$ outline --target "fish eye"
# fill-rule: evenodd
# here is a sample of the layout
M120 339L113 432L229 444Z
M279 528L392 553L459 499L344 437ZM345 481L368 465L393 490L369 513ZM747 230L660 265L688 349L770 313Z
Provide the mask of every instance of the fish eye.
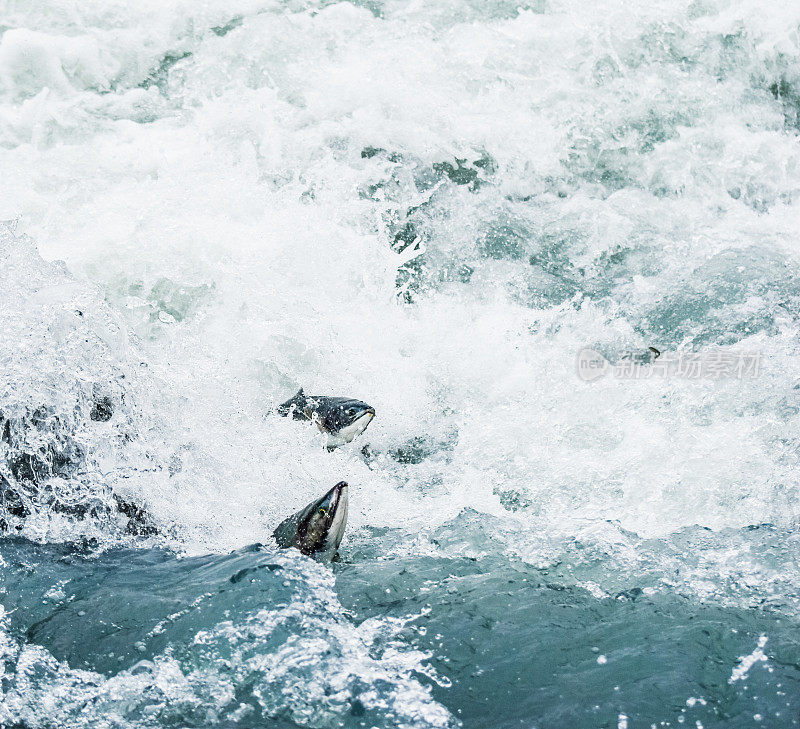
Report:
M328 513L324 507L320 507L319 509L319 513L324 516Z
M347 409L346 414L350 416L352 416L356 414L356 412L355 408L350 407L352 408Z

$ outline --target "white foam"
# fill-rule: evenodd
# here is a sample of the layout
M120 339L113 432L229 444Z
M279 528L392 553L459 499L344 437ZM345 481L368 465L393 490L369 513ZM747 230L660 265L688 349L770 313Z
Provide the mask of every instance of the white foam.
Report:
M757 645L753 652L745 656L740 657L738 665L734 667L728 683L732 684L738 681L746 680L750 670L753 666L759 663L766 664L768 660L766 655L763 650L768 640L767 636L763 635L759 637Z

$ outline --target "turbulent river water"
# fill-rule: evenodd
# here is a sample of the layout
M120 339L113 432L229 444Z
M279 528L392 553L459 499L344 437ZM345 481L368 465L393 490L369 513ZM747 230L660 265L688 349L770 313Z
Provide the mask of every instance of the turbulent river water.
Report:
M201 0L0 0L0 221L0 369L0 726L18 729L194 727L536 729L798 726L800 719L800 5L778 0L602 0ZM271 543L274 525L343 479L350 483L350 517L339 562L325 566ZM271 410L303 386L307 392L361 398L377 410L375 422L354 443L328 453L321 433ZM669 371L660 364L694 357L707 368ZM581 350L606 369L576 370Z

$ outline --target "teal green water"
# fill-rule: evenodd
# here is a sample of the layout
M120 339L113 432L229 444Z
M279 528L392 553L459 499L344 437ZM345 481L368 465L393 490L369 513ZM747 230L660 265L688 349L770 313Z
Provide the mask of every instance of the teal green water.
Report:
M14 689L49 691L75 712L102 711L97 718L114 723L148 716L162 726L203 726L209 723L250 727L301 726L296 683L319 696L309 724L335 712L335 725L350 727L424 723L424 706L393 712L398 685L370 670L337 675L352 658L352 645L340 628L379 620L383 625L362 645L368 662L390 661L393 650L411 646L432 657L422 686L468 727L589 727L702 725L708 727L796 725L800 708L800 643L796 621L784 618L777 604L746 609L699 603L683 595L629 588L602 602L550 570L501 559L356 559L335 565L335 590L345 611L331 615L305 576L302 560L267 547L250 547L225 556L178 559L163 550L112 550L98 556L16 540L4 544L4 591L10 636L45 648L63 664L59 669L20 655L7 700L15 703ZM187 684L171 691L170 668ZM64 585L55 598L53 585Z

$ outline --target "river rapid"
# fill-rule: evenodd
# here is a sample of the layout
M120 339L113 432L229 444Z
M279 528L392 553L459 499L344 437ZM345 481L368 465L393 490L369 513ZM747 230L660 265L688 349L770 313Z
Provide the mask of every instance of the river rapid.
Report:
M585 729L792 727L800 724L800 280L800 5L749 0L436 0L141 0L0 0L0 398L0 726L18 729L204 727L250 728ZM350 515L339 562L326 566L273 545L276 524L343 479L350 484ZM272 411L302 386L307 393L356 397L374 406L378 417L354 443L328 453L320 432ZM718 364L696 372L660 366L687 357ZM587 351L605 367L595 379L578 367ZM119 500L146 513L146 527L132 525ZM720 361L756 364L721 373Z

